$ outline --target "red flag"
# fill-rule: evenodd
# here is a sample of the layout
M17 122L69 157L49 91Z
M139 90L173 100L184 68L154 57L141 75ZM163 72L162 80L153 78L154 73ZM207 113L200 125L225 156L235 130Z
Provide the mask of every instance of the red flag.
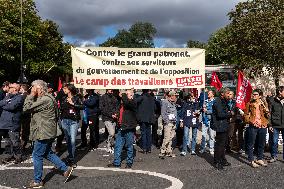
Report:
M246 102L247 103L250 101L252 92L252 87L248 79L245 79L242 71L238 71L238 82L236 98L236 107L241 108L239 109L244 110L246 106Z
M60 91L62 87L62 84L61 77L59 77L58 86L58 91Z
M219 79L216 73L217 72L212 72L211 84L210 85L214 87L219 91L222 87L222 83Z

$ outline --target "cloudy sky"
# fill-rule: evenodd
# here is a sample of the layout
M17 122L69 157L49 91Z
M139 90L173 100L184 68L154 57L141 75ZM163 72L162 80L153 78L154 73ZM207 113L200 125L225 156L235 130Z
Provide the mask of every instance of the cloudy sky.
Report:
M40 16L44 19L50 19L56 22L59 26L60 30L64 36L64 40L70 42L74 42L99 44L105 41L106 39L115 35L118 29L128 28L134 23L138 21L145 21L153 23L157 30L157 34L155 40L156 47L182 47L189 39L193 40L206 41L211 33L224 26L228 23L227 13L241 0L36 0L36 5Z

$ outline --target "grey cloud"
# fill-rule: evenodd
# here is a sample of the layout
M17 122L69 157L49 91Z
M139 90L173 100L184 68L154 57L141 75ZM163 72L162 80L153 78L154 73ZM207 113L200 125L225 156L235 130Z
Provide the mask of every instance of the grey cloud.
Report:
M114 26L120 29L137 21L147 21L154 24L158 31L156 37L165 39L165 43L169 45L183 45L188 39L206 41L211 33L228 23L227 14L240 0L171 0L83 0L36 0L36 4L40 15L44 18L50 19L56 22L64 35L79 40L92 40L97 37L105 35L103 29L108 26Z

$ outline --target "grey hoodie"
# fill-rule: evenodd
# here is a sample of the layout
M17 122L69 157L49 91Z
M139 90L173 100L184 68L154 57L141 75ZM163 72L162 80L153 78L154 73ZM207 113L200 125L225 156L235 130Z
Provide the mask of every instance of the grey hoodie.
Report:
M167 99L162 101L161 114L163 122L167 125L167 124L173 122L171 123L176 122L177 114L176 104L175 103L170 101Z

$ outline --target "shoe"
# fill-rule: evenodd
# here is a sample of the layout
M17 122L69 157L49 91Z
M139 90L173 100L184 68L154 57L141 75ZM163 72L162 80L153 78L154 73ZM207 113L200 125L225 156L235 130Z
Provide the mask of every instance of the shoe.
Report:
M66 183L69 179L74 169L74 167L68 167L67 171L65 172L63 173L65 174L63 174L66 179L65 179L64 183Z
M200 150L199 153L202 154L206 151L204 150Z
M164 153L160 153L159 156L160 159L165 159L165 155L166 156Z
M226 161L222 162L222 165L225 166L231 166L231 163L227 162L229 161Z
M139 152L143 154L146 154L147 153L146 150L140 150Z
M97 150L97 147L92 147L88 150L91 152L93 152Z
M16 164L20 164L23 160L22 158L16 158L14 163Z
M108 163L107 167L112 168L120 168L122 166L118 165L114 165L113 163L109 164Z
M30 189L34 189L43 188L43 182L37 183L33 181L28 185L27 186L23 186L23 188Z
M107 152L111 154L114 154L114 150L111 148L112 149L108 149Z
M126 164L125 170L126 169L131 169L132 167L132 165L130 164Z
M181 152L180 155L182 156L186 156L186 152Z
M224 168L222 164L220 163L216 163L215 166L216 169L219 170L224 170Z
M259 166L260 165L256 164L253 160L250 164L253 168L258 168Z
M150 151L152 150L150 150L146 151L147 154L152 152Z
M228 154L232 154L234 152L230 149L227 149L226 152Z
M210 154L213 155L214 155L214 150L210 150Z
M83 144L82 144L76 149L81 150L86 150L87 149L87 145Z
M170 157L171 157L175 158L176 156L176 155L172 153L169 153L165 156Z
M192 150L191 155L196 155L196 153L197 152L193 151Z
M63 146L64 145L56 145L55 150L56 153L60 153L60 152L64 151Z
M259 160L255 161L256 164L266 167L267 166L267 162L266 164L263 160Z
M239 154L244 155L245 155L245 151L241 149L241 150L238 151Z
M10 158L6 158L1 161L3 162L1 163L6 164L10 163L15 160L13 157L8 157Z
M277 159L276 158L272 158L267 162L269 163L273 163L277 161Z

